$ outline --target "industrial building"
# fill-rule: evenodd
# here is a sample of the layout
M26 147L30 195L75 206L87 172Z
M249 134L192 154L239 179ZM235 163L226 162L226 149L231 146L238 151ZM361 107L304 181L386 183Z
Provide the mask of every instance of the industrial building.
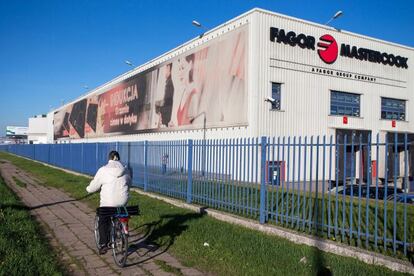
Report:
M345 134L356 143L376 139L376 134L383 142L387 133L401 133L397 138L402 139L402 133L408 133L409 142L414 141L414 68L411 63L414 59L413 48L349 32L260 9L253 9L104 84L85 95L59 108L48 114L48 141L56 143L64 143L126 141L235 138L269 136L332 136L342 140ZM365 154L355 154L359 149L351 150L344 148L339 155L349 155L347 160L363 158ZM410 176L413 176L414 152L410 147ZM374 163L377 158L374 150L371 157ZM404 151L399 146L396 151Z
M28 134L27 139L29 144L44 144L48 142L47 129L48 123L47 116L43 114L41 115L37 115L28 119Z
M27 143L28 131L28 127L22 126L6 126L6 136L0 143L3 144L23 144Z

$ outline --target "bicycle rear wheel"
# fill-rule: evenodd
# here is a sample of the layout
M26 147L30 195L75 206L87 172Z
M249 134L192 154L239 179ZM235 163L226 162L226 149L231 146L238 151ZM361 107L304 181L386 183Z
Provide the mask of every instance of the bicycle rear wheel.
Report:
M100 242L99 225L99 216L97 215L95 216L94 229L94 235L96 244L98 251L100 248Z
M125 265L128 254L128 235L125 230L123 225L118 219L114 219L112 223L111 237L113 258L116 264L120 267L124 267Z

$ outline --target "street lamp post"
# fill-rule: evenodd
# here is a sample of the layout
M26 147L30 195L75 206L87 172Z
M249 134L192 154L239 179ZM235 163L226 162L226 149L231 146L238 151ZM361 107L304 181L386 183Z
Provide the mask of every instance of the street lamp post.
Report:
M325 24L326 25L327 25L332 21L343 15L343 12L341 11L337 11L334 15L334 16L329 19Z
M208 31L208 29L202 25L202 24L195 20L194 21L193 19L192 24L198 28L200 28L204 30L204 32L199 35L199 38L201 38L205 35L203 34Z
M202 169L202 174L203 178L205 175L205 171L206 147L206 113L203 111L191 119L190 120L191 125L194 121L196 119L202 115L204 115L203 124L203 132L202 149L202 165L201 163Z
M133 63L127 60L125 60L125 63L130 66L133 67L134 66Z

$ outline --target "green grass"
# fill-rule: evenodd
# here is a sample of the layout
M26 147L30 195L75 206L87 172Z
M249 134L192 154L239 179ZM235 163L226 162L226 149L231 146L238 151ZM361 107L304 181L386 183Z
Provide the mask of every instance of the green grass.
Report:
M66 273L58 262L57 257L49 247L47 240L42 237L40 227L34 220L27 209L17 198L13 193L5 184L2 178L0 178L0 275L62 275Z
M297 203L299 195L284 191L282 199L280 191L278 199L274 191L268 195L275 198L271 199L273 205L268 203L269 208L273 211L269 215L270 222L275 224L327 238L328 238L328 231L331 238L350 245L362 247L366 249L397 257L403 259L414 260L412 245L407 247L407 256L404 256L403 245L397 245L395 255L393 251L392 242L388 241L385 249L383 239L385 234L387 239L392 240L394 228L394 209L396 220L396 240L404 241L404 228L406 228L406 242L414 242L414 225L409 222L414 220L414 206L410 205L406 205L406 210L404 210L404 204L398 203L394 206L393 202L388 201L384 207L384 201L376 201L371 199L361 198L359 201L357 197L352 198L346 195L344 200L341 193L338 197L337 205L335 199L335 195L331 195L331 200L329 204L329 194L311 194L299 194L300 204ZM278 214L288 215L276 219L276 207L278 210ZM351 229L355 232L350 235L345 231ZM377 244L375 245L374 233L377 232ZM297 219L306 218L308 223L301 221ZM404 225L404 215L407 219ZM384 229L384 220L387 226ZM328 223L332 229L327 228ZM356 235L359 230L360 236ZM335 234L335 225L337 231ZM368 239L365 237L368 233ZM323 195L324 201L321 200ZM342 233L342 229L346 230ZM302 204L306 202L305 206Z
M223 222L218 221L210 217L172 206L151 198L131 193L130 206L139 203L142 215L131 219L130 228L145 234L148 242L156 244L163 250L167 250L176 257L185 265L196 268L209 273L220 275L314 275L330 272L334 275L395 275L399 274L382 267L365 264L354 259L322 252L312 247L294 244L284 239ZM0 152L0 158L9 160L22 169L30 172L47 185L57 187L67 192L76 198L81 198L86 195L85 188L90 180L84 177L73 175L30 161ZM95 195L84 200L92 207L98 206L98 196ZM299 262L304 256L308 262ZM210 246L203 246L206 241Z
M16 185L18 185L20 187L25 188L27 186L26 183L22 182L21 180L14 176L13 175L13 179Z
M404 255L404 246L397 243L395 254L392 241L394 234L394 211L395 209L396 240L414 243L414 224L410 223L414 218L414 206L409 204L397 203L394 209L394 203L388 200L385 206L381 198L377 201L363 197L359 201L357 196L352 197L339 194L336 201L336 194L297 191L293 192L273 186L267 186L267 196L266 207L268 211L267 216L268 223L330 239L350 245L359 247L413 262L414 258L413 245L407 245L407 255ZM193 179L193 202L220 210L257 220L259 219L260 197L260 188L256 185L241 183L236 181L232 184L207 179L205 180ZM149 179L148 190L180 199L185 199L186 193L186 180L180 180L176 177L165 177L165 184L159 178ZM388 241L384 247L384 234ZM352 229L353 234L349 234L348 229ZM353 193L358 196L358 189ZM406 224L404 224L404 216L406 216ZM373 237L377 234L377 240Z

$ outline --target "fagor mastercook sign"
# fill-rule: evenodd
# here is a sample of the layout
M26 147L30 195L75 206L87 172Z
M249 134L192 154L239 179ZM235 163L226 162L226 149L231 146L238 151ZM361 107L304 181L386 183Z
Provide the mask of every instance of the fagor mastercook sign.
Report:
M317 45L315 37L301 33L297 34L293 31L286 31L283 29L272 27L270 29L270 41L281 44L289 45L293 47L297 46L303 49L311 50L315 50L315 43L318 47L318 54L321 60L328 64L332 64L337 60L338 54L342 57L351 58L362 61L386 65L387 66L394 66L398 68L408 69L408 58L392 53L388 53L356 46L345 43L341 43L340 52L336 39L331 35L325 34L320 37Z

